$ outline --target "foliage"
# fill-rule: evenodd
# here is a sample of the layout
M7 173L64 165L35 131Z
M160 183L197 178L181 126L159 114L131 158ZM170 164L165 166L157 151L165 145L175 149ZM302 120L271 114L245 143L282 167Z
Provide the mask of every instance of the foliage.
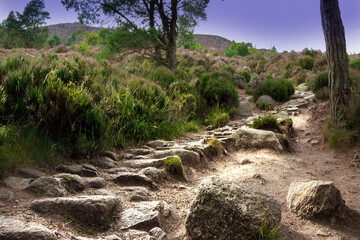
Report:
M93 31L91 32L85 32L85 33L84 37L83 42L91 46L94 46L98 44L99 38L99 34L97 32Z
M251 54L251 50L252 52L254 49L251 43L244 43L246 42L236 43L234 40L231 45L227 48L225 50L225 56L230 58L234 56L247 56Z
M64 42L64 45L69 46L73 45L75 42L77 38L76 35L76 33L72 33L68 39Z
M349 129L353 129L358 131L359 133L360 129L360 124L359 120L360 112L360 73L355 71L354 71L350 74L351 78L351 82L350 95L346 96L345 97L347 105L343 107L342 111L345 113L346 125Z
M281 225L280 224L276 224L273 228L271 228L266 220L264 220L260 227L259 231L259 235L258 239L261 240L280 240L282 239L281 235L282 235L281 229Z
M131 47L135 47L135 50L148 50L157 62L166 66L172 70L176 69L177 65L176 56L176 40L179 33L178 24L180 20L180 30L185 28L185 32L191 32L191 27L195 26L198 20L206 20L206 14L205 10L210 0L197 0L189 2L184 0L174 1L155 1L151 0L137 1L123 1L113 0L104 2L75 0L61 0L62 4L68 9L74 9L78 12L80 21L88 23L100 23L102 19L109 19L102 16L104 15L111 18L121 26L122 31L115 31L116 35L112 35L112 37L108 47L121 51L125 45L127 50ZM99 15L98 11L102 9L103 15ZM136 37L140 34L141 38L134 38L134 33ZM151 45L148 41L151 35ZM162 50L166 54L161 54ZM109 51L105 54L109 54Z
M311 88L314 93L315 93L319 90L325 88L323 87L328 87L329 78L328 77L328 72L324 72L320 74L319 74L316 76L311 84Z
M264 95L268 95L272 97L274 100L279 101L288 101L295 91L294 87L290 81L286 79L274 79L270 76L268 76L260 75L259 77L255 78L249 82L249 83L246 87L246 91L252 95L255 101L260 97Z
M20 47L33 48L42 48L45 44L47 40L48 36L48 29L40 26L44 25L46 19L49 19L49 13L43 10L45 7L44 0L31 0L26 6L22 14L18 12L15 14L12 10L9 14L7 18L2 23L2 31L4 31L4 37L0 38L2 41L1 45L5 48L16 48Z
M331 121L327 121L323 127L322 130L322 135L324 140L327 144L330 147L338 150L342 150L346 149L350 146L354 139L354 132L346 128L341 124L336 124Z
M316 91L315 92L315 97L318 99L324 100L328 100L329 98L329 91L328 87L324 86L323 88L319 89Z
M211 111L206 121L207 124L210 125L215 128L222 127L226 125L229 121L230 119L229 114L224 108L220 108L216 106Z
M53 47L55 47L61 44L61 41L58 35L56 34L54 34L48 41L48 46L52 48Z
M252 76L249 72L250 71L242 70L238 72L238 74L244 77L245 77L246 81L249 82L250 81Z
M358 71L359 73L360 71L360 59L356 59L358 60L354 60L349 63L349 66L353 69Z
M252 128L259 129L274 131L280 131L280 128L278 123L277 118L271 115L267 115L267 116L256 118L251 125Z
M164 164L167 171L171 172L180 176L183 174L182 164L180 158L177 156L172 156L174 157L169 157L165 159L164 160Z
M297 64L297 65L302 67L304 69L308 70L312 70L312 69L314 65L314 59L312 57L306 56L303 58L298 59Z
M198 86L199 91L201 96L206 102L208 106L213 106L217 105L227 107L237 107L239 104L238 94L235 88L235 83L234 79L232 75L226 72L212 72L214 73L205 74L202 78Z

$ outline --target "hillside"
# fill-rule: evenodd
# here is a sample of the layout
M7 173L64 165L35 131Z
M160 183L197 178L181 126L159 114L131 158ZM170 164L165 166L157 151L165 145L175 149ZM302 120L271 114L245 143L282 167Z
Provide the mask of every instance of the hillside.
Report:
M49 28L49 33L50 37L56 34L59 36L62 42L66 41L70 37L72 33L77 31L81 29L85 31L99 31L100 28L86 25L78 23L63 23L59 24L46 26ZM226 47L228 47L231 43L231 41L225 38L218 36L214 35L200 34L195 34L195 38L200 44L203 48L209 51L224 51Z
M99 31L99 28L97 27L88 26L80 23L63 23L59 24L46 26L49 28L49 35L50 37L56 34L59 36L62 42L66 41L71 35L72 33L77 31L80 29L84 30L85 31Z

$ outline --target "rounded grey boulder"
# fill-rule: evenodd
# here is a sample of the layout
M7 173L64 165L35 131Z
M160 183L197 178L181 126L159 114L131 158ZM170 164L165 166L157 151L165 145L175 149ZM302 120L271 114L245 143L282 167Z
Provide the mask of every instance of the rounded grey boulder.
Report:
M218 176L211 176L204 179L198 188L198 192L196 197L193 201L188 215L186 221L186 229L191 239L230 239L234 240L239 239L249 239L257 237L260 227L266 220L267 225L271 228L280 223L281 219L281 206L274 198L256 190L249 186L242 183L234 182Z
M316 181L311 181L307 182L293 182L290 186L287 198L288 206L292 211L305 218L322 217L334 215L341 215L345 205L341 195L341 192L336 188L332 182Z

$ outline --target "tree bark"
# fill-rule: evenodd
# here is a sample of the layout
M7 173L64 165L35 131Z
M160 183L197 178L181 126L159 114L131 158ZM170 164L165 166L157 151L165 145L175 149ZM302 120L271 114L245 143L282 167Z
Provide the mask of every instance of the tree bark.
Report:
M348 104L346 98L350 93L350 80L348 66L348 58L346 48L345 32L341 17L338 0L320 0L322 24L326 45L327 59L329 80L330 102L330 112L332 120L337 123L343 122L346 120L343 108Z

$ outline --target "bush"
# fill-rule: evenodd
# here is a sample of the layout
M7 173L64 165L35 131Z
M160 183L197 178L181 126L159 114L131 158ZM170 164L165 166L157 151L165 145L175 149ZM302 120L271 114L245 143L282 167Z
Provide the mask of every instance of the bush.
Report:
M271 115L266 115L268 116L260 117L254 120L251 126L252 128L266 130L274 131L279 132L280 130L279 124L278 123L277 118Z
M213 73L205 74L202 78L198 86L200 93L201 97L206 101L208 106L214 106L219 105L220 107L224 106L225 107L237 107L239 104L239 97L235 87L235 82L234 78L231 74L224 72L215 72Z
M351 68L360 72L360 59L356 59L358 60L351 61L349 64L349 65Z
M247 56L251 54L251 50L252 52L254 49L251 43L244 43L246 42L236 43L234 40L231 45L227 48L225 50L225 56L230 58L237 55L238 56Z
M315 97L318 99L325 100L329 99L329 91L328 87L324 86L324 87L315 91Z
M329 147L339 150L343 150L346 149L350 146L352 146L351 142L352 143L354 139L354 133L350 131L340 124L337 125L330 121L327 121L322 129L322 134L323 138Z
M312 83L311 84L311 88L314 93L315 93L319 90L325 88L323 87L328 87L328 72L324 72L316 76Z
M214 107L211 111L211 112L207 119L206 118L206 123L216 128L225 126L229 121L230 119L229 115L225 109L222 109L218 107Z
M105 124L105 120L103 114L92 106L91 98L89 94L83 89L78 88L70 83L66 84L54 75L50 75L46 87L42 92L38 91L37 98L34 102L29 105L28 108L32 115L34 122L39 123L38 126L39 130L44 133L48 133L53 140L63 143L65 147L68 147L70 152L78 151L76 144L79 137L84 136L87 141L99 140L104 130ZM91 151L91 149L87 149L87 153ZM93 145L93 148L98 147Z
M241 71L237 73L242 76L247 80L245 81L249 82L250 81L252 76L249 72L245 70L241 70Z
M265 77L264 75L260 75L260 77L253 79L246 87L246 91L253 96L253 97L256 102L258 98L264 95L268 95L272 97L274 100L279 101L288 101L295 91L294 87L290 81L286 79L274 79L270 76Z
M304 69L308 70L312 70L314 65L314 59L308 56L303 57L305 58L301 58L297 61L297 65L302 67Z
M48 41L48 46L52 48L57 46L61 44L61 41L58 35L56 34L54 34Z

